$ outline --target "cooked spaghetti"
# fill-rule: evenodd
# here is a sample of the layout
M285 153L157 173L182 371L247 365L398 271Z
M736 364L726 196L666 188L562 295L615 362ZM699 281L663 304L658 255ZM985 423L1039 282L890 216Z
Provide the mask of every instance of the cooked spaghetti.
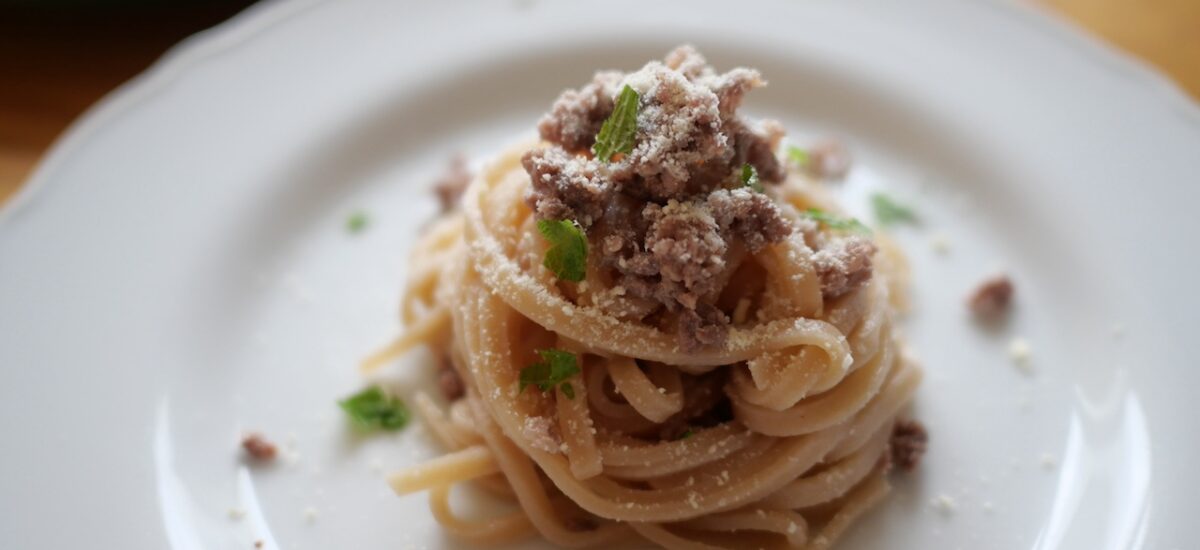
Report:
M446 358L442 375L465 390L444 409L423 393L414 404L448 454L389 478L397 493L428 490L433 514L449 533L471 543L498 543L538 534L559 547L605 547L638 539L667 548L826 548L887 493L893 428L922 375L905 356L893 324L906 276L902 257L887 243L846 218L805 172L778 160L783 131L774 121L749 122L736 113L744 93L764 83L756 71L743 68L717 75L692 48L683 47L631 74L601 72L589 86L564 93L538 126L543 140L511 148L476 174L458 204L429 228L415 248L402 303L403 335L363 365L368 371L420 344ZM458 517L449 504L450 487L467 481L518 505L511 515L482 520ZM570 274L570 240L555 243L549 223L568 236L582 235L579 273Z

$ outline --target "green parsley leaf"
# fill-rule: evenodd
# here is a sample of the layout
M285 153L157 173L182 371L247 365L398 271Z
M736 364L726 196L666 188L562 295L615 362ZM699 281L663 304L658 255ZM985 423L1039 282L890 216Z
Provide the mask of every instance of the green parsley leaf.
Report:
M377 428L392 431L402 428L408 423L410 416L409 410L399 398L386 395L378 386L372 386L356 394L338 402L338 404L359 427L366 429L373 429Z
M865 234L872 234L870 228L863 224L858 220L854 218L841 218L816 208L811 208L806 211L806 215L827 227L834 230Z
M677 437L676 440L684 440L692 437L695 433L690 427Z
M566 380L580 372L575 354L566 351L555 349L537 350L543 361L531 365L522 369L519 375L519 385L518 392L522 392L528 386L535 386L543 392L550 391L557 386L569 399L574 399L574 389Z
M543 265L555 274L558 279L576 282L582 281L586 273L587 241L581 229L570 220L548 220L544 219L537 222L538 230L545 239L551 245L545 255Z
M610 161L613 154L618 152L629 154L634 149L637 127L637 118L640 97L638 93L626 84L615 101L614 110L601 126L592 149L598 160L606 163Z
M755 191L760 192L764 191L763 185L760 181L757 171L751 164L747 163L743 165L741 172L741 178L743 185L749 187Z
M874 212L876 218L879 223L886 226L901 222L917 223L917 217L913 210L897 203L888 196L882 193L876 193L871 196L871 202Z
M352 214L351 213L349 218L346 218L346 231L353 233L362 233L363 230L366 229L371 220L367 217L367 213L360 210Z
M793 145L787 148L787 155L790 160L801 167L806 167L810 161L810 156L809 152L799 147Z

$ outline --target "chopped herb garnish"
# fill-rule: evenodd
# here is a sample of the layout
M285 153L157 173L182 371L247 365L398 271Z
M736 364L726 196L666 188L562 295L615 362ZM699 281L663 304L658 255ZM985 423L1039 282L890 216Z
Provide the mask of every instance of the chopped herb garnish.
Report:
M856 233L871 234L872 232L869 227L854 218L841 218L816 208L811 208L806 211L807 216L817 221L821 224L833 230L846 231Z
M403 401L396 397L386 395L378 386L372 386L339 402L338 405L348 414L355 424L365 429L382 429L392 431L402 428L408 423L411 414Z
M676 440L684 440L689 438L694 435L694 431L689 428L677 437Z
M366 213L362 211L357 211L349 216L346 221L346 230L351 233L356 234L361 232L369 225L369 219Z
M555 274L558 279L576 282L582 281L586 273L587 241L581 229L569 220L544 220L537 221L538 230L550 245L545 255L543 265Z
M630 154L634 147L637 129L637 120L640 95L627 84L615 100L614 110L601 126L592 149L599 161L608 163L616 152Z
M913 223L917 222L917 217L913 210L897 203L888 196L882 193L876 193L871 196L871 202L874 212L875 217L880 224L886 226L901 222Z
M808 151L796 146L789 146L787 149L787 155L790 160L801 167L806 167L810 161L810 155Z
M575 393L572 385L565 381L580 372L575 354L566 351L555 349L537 350L543 361L531 365L522 369L519 375L519 387L518 392L522 392L529 385L535 386L543 392L550 391L557 386L570 399L574 399Z
M743 185L749 187L755 191L760 192L764 191L763 185L761 183L757 172L753 165L747 163L743 165L741 172L741 178Z

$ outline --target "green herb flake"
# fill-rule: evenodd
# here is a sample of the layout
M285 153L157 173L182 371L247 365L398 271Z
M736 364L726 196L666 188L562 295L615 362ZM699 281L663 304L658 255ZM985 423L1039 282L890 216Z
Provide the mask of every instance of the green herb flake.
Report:
M576 282L582 281L586 273L587 241L581 229L569 220L544 220L537 221L538 231L550 245L545 255L543 265L552 272L558 279Z
M872 233L871 229L855 218L841 218L816 208L811 208L806 211L806 215L822 224L830 229L841 231L845 231L869 235Z
M573 387L567 380L580 372L575 354L570 352L557 349L537 350L543 361L531 365L522 369L519 375L519 385L518 392L523 392L527 386L534 386L544 392L553 390L556 386L570 399L574 399L575 392Z
M364 211L357 211L349 216L346 221L346 230L353 234L357 234L366 229L369 224L369 217Z
M876 193L871 196L871 202L876 220L882 225L887 226L902 222L915 223L918 221L916 214L912 209L896 202L888 196L882 193Z
M637 120L640 97L638 93L626 84L615 101L614 110L601 126L592 149L599 161L608 163L616 152L630 154L634 148L637 129Z
M810 160L810 155L808 151L796 146L789 146L787 149L787 155L790 160L800 167L807 167Z
M690 427L677 437L676 440L686 440L696 434Z
M756 169L751 164L747 163L742 165L741 175L741 179L744 186L749 187L755 191L763 193L764 189Z
M396 397L386 395L378 386L372 386L356 394L338 402L339 407L348 414L355 424L364 429L380 429L393 431L403 428L408 422L410 418L410 413L403 401Z

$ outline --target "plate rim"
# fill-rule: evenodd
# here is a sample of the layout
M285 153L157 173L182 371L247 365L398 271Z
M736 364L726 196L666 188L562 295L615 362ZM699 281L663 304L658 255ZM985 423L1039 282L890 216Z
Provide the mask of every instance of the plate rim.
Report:
M303 15L312 9L331 5L327 0L268 0L267 4L242 13L225 23L186 40L170 50L146 71L107 96L67 130L47 156L27 185L8 208L0 208L0 228L16 214L32 213L32 219L45 219L57 201L43 200L40 208L26 206L34 203L44 188L65 192L80 178L65 178L63 172L79 162L79 157L105 141L93 133L120 128L145 109L144 103L174 97L164 86L171 86L217 56L234 55L218 62L227 64L241 58L239 53L251 48L247 43L261 36L275 33L290 18ZM1135 61L1126 66L1120 65L1119 56L1110 58L1096 57L1105 66L1091 69L1090 62L1080 62L1081 68L1098 78L1110 78L1113 95L1123 94L1136 98L1146 98L1149 105L1142 110L1152 113L1168 110L1173 114L1163 118L1155 131L1171 132L1182 129L1190 142L1200 127L1197 106L1184 96L1182 104L1169 100L1149 100L1157 94L1182 92L1161 76ZM1036 15L1036 10L1008 9L1014 5L993 2L981 5L985 10L998 9L1000 13L980 14L979 20L988 21L993 17L1006 18L1046 37L1050 48L1065 48L1061 52L1086 56L1093 51L1103 51L1106 45L1097 43L1081 34L1081 43L1056 46L1058 38L1071 35L1056 31L1054 22ZM58 187L52 187L46 180L58 179ZM32 244L23 239L14 239L13 243ZM1051 29L1049 34L1037 29ZM1089 49L1099 45L1099 50Z

